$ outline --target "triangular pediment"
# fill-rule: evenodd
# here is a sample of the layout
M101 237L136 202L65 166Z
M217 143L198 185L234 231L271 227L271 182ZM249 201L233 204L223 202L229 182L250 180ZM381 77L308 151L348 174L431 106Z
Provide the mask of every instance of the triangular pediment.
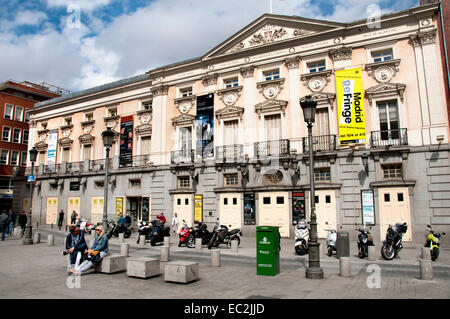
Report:
M406 85L401 83L382 83L380 84L366 90L366 92L365 90L366 96L369 100L371 102L374 97L384 97L399 96L403 102L404 94L404 92L406 88Z
M251 49L296 39L303 38L319 33L342 27L344 24L326 21L303 18L299 17L265 14L243 29L238 32L218 46L205 55L206 58L243 51Z

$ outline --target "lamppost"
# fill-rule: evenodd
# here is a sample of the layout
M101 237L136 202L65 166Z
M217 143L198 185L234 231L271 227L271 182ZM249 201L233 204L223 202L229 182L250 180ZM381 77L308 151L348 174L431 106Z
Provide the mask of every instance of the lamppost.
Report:
M107 127L107 130L103 131L102 134L103 143L105 148L106 148L105 169L104 193L103 214L103 228L105 232L108 230L107 211L108 196L109 176L109 155L110 149L112 145L114 136L115 135L114 131L112 131L110 127Z
M31 174L30 174L33 178L30 182L29 208L28 213L27 220L27 224L25 230L25 234L23 242L23 245L29 245L33 244L32 235L32 222L31 218L32 212L32 199L34 188L35 179L34 172L34 164L37 158L38 153L37 149L34 147L29 151L30 161L32 166L31 167Z
M311 214L310 219L311 231L309 239L309 266L306 270L306 278L313 279L324 279L324 274L322 269L320 266L320 258L319 249L320 243L318 242L317 225L315 209L315 199L314 176L314 161L312 131L312 124L315 120L315 115L317 102L313 101L311 96L306 96L306 100L300 102L303 112L304 120L307 124L308 130L309 158L310 178L310 210Z

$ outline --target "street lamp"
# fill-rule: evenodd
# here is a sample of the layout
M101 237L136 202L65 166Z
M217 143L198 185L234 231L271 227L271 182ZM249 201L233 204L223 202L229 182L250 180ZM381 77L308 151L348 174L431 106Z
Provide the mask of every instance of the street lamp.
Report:
M37 158L38 152L37 150L34 146L29 152L30 161L32 166L31 167L31 173L32 179L30 182L29 208L28 212L27 223L25 230L25 234L23 242L23 245L29 245L33 244L32 235L32 222L31 218L32 212L32 199L34 188L35 179L34 172L34 164Z
M115 135L114 131L112 131L110 127L107 127L107 130L103 131L102 134L103 143L105 148L106 148L105 171L104 193L103 214L103 228L105 232L108 230L107 211L108 196L109 176L109 156L110 148L112 147L114 135Z
M312 130L312 124L315 120L315 115L317 102L313 101L311 96L306 96L305 100L300 102L303 112L304 120L307 124L308 130L309 156L310 178L310 208L311 214L310 218L311 232L309 239L309 266L306 270L306 278L313 279L324 279L324 274L322 269L320 266L320 258L319 249L320 243L318 242L317 225L315 209L315 199L314 176L314 164Z

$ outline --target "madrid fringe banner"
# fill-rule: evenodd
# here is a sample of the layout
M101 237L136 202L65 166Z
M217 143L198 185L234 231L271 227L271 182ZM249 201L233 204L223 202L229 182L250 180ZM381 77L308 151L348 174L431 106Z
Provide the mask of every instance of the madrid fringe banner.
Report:
M364 107L364 96L362 78L362 68L358 68L354 69L336 71L336 86L337 92L339 136L340 146L351 144L365 144L366 140L366 131Z

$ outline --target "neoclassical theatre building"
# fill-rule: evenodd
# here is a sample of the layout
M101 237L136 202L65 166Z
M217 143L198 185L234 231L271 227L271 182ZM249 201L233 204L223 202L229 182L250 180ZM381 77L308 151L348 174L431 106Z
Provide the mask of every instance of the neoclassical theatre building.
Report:
M374 25L362 20L349 23L340 23L289 16L265 14L201 57L151 70L144 74L39 103L32 112L30 136L35 140L29 144L40 152L36 163L37 175L33 198L33 220L48 224L56 223L57 214L62 208L69 217L73 210L95 222L101 221L104 202L106 152L100 134L110 127L115 133L109 164L110 180L107 206L109 220L121 214L130 214L135 222L140 219L148 220L163 211L169 221L175 212L190 225L197 221L206 222L211 228L217 219L223 224L241 228L245 235L255 235L257 225L279 225L282 237L294 237L294 226L300 218L309 218L310 197L308 132L299 102L309 95L318 103L313 130L315 196L319 237L325 237L329 228L346 230L355 235L355 228L365 224L371 228L375 240L383 239L389 223L408 222L407 241L423 241L425 225L430 224L438 230L448 229L450 221L449 125L443 78L442 42L438 29L439 4L431 4L382 16ZM365 134L357 143L341 143L340 122L337 72L357 69L362 78Z

